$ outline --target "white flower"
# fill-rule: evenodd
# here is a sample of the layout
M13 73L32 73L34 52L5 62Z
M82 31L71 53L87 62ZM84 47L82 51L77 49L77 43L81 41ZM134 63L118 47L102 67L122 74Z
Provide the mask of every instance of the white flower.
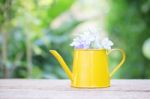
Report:
M95 39L93 36L92 37L90 32L84 32L83 34L77 35L77 36L70 45L75 47L76 48L81 48L86 49L90 47L91 41L92 43Z
M106 38L102 40L101 44L103 47L104 48L110 50L111 48L112 45L113 47L113 42L111 41L107 38Z
M82 39L78 37L77 39L76 37L70 45L75 47L76 48L83 48L84 49L89 48L90 42L88 40Z

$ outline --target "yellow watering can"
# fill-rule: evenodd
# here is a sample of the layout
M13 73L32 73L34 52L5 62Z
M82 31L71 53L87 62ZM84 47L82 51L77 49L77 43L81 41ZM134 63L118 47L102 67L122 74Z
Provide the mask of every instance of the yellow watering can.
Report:
M72 72L71 72L61 56L54 50L50 50L50 51L59 62L66 73L71 80L71 85L72 87L91 88L105 87L109 87L110 85L110 79L115 72L119 69L124 62L125 60L125 52L121 49L113 49L110 51L108 51L104 49L75 49L74 52L73 68ZM113 51L120 51L122 54L122 59L120 63L116 66L110 74L109 75L108 62L108 55Z

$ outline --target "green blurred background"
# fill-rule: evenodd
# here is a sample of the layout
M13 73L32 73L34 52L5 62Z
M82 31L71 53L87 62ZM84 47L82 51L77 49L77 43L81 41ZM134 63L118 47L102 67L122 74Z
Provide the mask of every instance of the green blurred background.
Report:
M81 32L85 30L90 26L96 26L100 33L109 37L114 43L114 48L123 48L127 55L126 61L122 68L112 77L115 78L121 78L146 79L150 78L150 0L0 0L0 78L31 78L60 79L67 78L66 74L62 69L59 64L49 52L49 49L54 49L58 51L64 58L68 65L72 68L72 60L73 48L68 45L71 43L73 34ZM114 52L116 53L111 54L109 60L110 67L110 71L120 60L120 53Z

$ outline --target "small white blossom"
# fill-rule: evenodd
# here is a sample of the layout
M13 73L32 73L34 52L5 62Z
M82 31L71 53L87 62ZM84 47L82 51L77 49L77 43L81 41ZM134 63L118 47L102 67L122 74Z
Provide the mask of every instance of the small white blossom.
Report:
M106 38L102 40L101 45L102 45L104 49L106 49L110 50L111 48L112 45L113 47L113 42L111 41L107 38Z

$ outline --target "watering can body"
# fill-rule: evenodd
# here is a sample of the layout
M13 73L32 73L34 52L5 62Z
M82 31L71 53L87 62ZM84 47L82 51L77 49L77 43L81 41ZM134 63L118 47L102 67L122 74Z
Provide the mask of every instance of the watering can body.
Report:
M109 87L110 85L110 79L113 74L118 70L125 60L125 54L123 50L119 49L114 49L109 52L107 50L103 49L75 49L74 52L73 64L73 68L72 72L71 72L61 56L54 50L50 50L50 51L59 62L61 65L63 69L64 69L68 76L71 80L71 85L72 87L85 88L92 88L105 87ZM122 55L123 56L121 61L113 70L109 75L108 60L108 54L115 50L117 50L121 51Z

